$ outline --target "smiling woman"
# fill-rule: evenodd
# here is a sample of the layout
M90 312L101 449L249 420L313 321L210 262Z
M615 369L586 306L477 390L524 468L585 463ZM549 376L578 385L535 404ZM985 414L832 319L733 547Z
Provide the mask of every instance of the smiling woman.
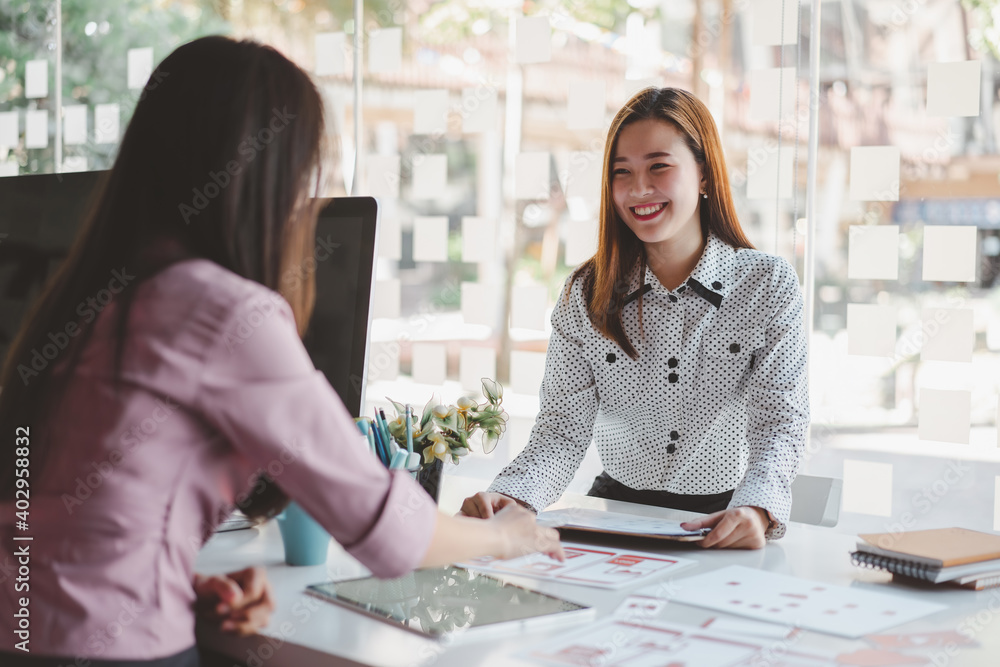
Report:
M685 528L713 527L703 546L755 548L783 535L791 504L790 487L802 456L808 417L802 298L794 269L786 260L754 250L740 227L732 201L725 162L716 127L706 107L690 93L672 88L649 88L637 94L615 115L605 149L598 252L569 277L554 311L539 413L528 446L495 480L488 491L466 500L463 512L481 517L516 501L538 511L557 500L571 480L593 438L606 471L596 478L590 495L708 513Z

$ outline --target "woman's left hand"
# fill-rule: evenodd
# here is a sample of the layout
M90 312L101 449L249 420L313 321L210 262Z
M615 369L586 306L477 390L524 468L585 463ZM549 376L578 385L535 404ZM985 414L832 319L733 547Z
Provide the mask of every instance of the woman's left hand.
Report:
M698 544L706 548L726 548L759 549L766 545L765 532L770 522L766 510L757 507L741 506L707 515L701 519L681 523L681 527L687 530L694 530L710 527L712 531Z
M197 595L196 608L201 616L218 623L221 630L243 636L248 636L268 624L271 614L275 607L272 590L262 567L251 567L243 570L222 575L204 576L195 574L194 589Z

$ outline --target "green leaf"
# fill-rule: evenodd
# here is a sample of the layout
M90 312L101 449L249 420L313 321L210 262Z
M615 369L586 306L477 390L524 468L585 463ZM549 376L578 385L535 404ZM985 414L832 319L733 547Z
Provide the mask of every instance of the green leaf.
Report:
M495 381L489 378L482 378L483 393L488 399L490 403L497 404L501 402L503 393L502 385Z
M433 408L437 405L436 397L432 395L424 407L420 421L421 430L425 427L430 420L433 412Z
M485 454L490 454L495 449L499 439L499 434L493 431L485 431L483 437L483 450Z
M405 417L405 405L396 401L395 401L388 397L386 397L386 401L388 399L393 406L396 412L396 416L401 416Z

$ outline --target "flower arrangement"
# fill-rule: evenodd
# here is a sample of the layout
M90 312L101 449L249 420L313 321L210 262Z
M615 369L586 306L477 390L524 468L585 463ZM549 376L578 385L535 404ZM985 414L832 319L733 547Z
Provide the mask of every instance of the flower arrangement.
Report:
M501 406L503 389L501 384L488 378L482 378L482 390L486 400L480 404L473 396L464 396L458 399L455 405L440 405L433 395L426 405L419 420L412 423L413 451L421 454L422 466L430 465L435 459L445 462L450 458L456 465L471 449L470 438L481 430L483 453L492 453L506 428L507 414ZM396 411L396 418L388 421L388 431L393 440L403 449L407 447L406 416L406 406L387 397Z

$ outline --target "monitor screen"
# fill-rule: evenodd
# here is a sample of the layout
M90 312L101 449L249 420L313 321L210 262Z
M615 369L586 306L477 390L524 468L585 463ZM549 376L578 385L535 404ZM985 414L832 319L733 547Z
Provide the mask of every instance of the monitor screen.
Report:
M305 338L306 347L316 367L324 373L352 415L359 416L364 397L367 362L367 338L370 319L371 291L376 244L377 204L370 196L325 199L317 222L315 264L317 290L313 317ZM67 253L107 171L75 173L32 175L0 178L0 359L5 357L27 311ZM307 260L301 270L308 270L312 263Z

